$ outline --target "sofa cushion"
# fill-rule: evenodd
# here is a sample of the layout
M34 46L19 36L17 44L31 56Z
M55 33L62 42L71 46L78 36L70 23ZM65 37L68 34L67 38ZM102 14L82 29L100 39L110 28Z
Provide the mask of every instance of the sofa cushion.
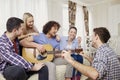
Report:
M0 80L5 80L2 74L0 74Z
M66 65L58 65L60 66L56 66L56 80L64 80L64 76L66 68ZM28 79L31 80L38 80L38 74L35 74L33 75Z

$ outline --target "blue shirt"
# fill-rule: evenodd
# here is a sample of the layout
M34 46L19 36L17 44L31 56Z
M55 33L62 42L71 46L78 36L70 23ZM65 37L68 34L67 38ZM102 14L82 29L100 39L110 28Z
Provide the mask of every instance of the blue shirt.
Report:
M60 46L60 50L62 50L66 49L66 48L68 41L68 36L63 36L61 37ZM78 47L78 43L77 39L74 39L72 43L72 48L70 49L77 49Z
M46 37L47 36L43 33L39 33L39 35L34 35L33 38L34 43L35 42L43 45L44 44L50 44L53 48L54 49L58 49L59 51L59 41L56 40L56 37L50 38L50 39Z

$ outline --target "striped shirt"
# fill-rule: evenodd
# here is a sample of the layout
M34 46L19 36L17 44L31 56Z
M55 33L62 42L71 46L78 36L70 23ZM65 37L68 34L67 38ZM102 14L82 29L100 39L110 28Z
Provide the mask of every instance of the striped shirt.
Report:
M99 75L98 79L96 80L120 80L120 63L118 59L116 54L115 53L107 44L104 44L97 49L95 57L93 61L92 66L98 71Z
M4 72L3 71L7 66L14 65L20 66L26 69L26 70L30 70L32 67L34 65L28 62L22 57L20 55L16 54L12 41L5 35L7 34L3 34L0 38L0 72ZM19 46L18 43L17 46Z

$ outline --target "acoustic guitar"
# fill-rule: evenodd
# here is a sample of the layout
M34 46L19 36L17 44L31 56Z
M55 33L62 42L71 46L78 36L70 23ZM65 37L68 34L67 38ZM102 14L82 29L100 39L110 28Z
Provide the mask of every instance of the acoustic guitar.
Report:
M39 52L36 48L23 48L22 50L22 54L23 58L32 63L44 62L51 61L54 59L55 54L60 54L62 50L56 51L54 51L52 46L50 44L46 44L44 45L43 45L46 51L43 53ZM75 50L71 50L71 52L74 52L78 53L84 50L82 49L73 49Z

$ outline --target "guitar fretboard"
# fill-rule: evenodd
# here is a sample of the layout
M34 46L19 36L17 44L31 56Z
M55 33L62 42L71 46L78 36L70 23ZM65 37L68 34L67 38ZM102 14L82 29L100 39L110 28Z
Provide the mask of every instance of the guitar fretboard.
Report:
M71 49L70 51L73 53L81 53L79 52L83 51L82 47L81 49ZM63 50L60 50L56 51L45 51L49 54L51 54L56 53L54 54L58 53L61 53L62 51Z

